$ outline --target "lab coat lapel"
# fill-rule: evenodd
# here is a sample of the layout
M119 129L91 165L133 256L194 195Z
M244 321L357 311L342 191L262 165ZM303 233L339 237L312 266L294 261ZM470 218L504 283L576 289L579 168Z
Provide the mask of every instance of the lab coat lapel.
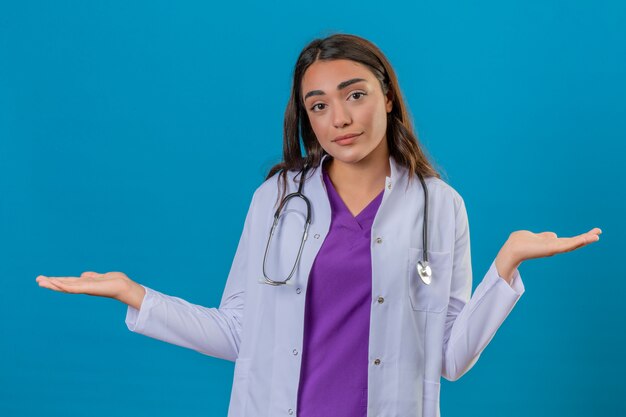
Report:
M331 209L326 187L323 180L322 168L324 161L328 156L326 153L322 158L319 166L311 170L307 175L303 189L303 193L310 201L312 210L311 219L311 223L303 251L298 273L298 283L306 287L312 265L330 228L331 216Z
M401 216L404 208L404 201L406 192L407 178L407 170L396 162L394 158L390 155L389 159L391 176L386 178L385 189L382 202L376 214L372 227L372 235L383 228L389 230L392 225L397 222L396 217Z

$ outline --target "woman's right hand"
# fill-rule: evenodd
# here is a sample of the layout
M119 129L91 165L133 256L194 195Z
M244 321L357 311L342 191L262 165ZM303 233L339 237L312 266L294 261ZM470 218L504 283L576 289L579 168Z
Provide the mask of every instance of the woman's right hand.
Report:
M118 300L139 309L145 291L142 286L136 283L129 278L123 272L110 272L102 274L90 271L82 273L80 277L49 277L41 275L36 278L39 286L60 292L76 294L84 294L112 298Z

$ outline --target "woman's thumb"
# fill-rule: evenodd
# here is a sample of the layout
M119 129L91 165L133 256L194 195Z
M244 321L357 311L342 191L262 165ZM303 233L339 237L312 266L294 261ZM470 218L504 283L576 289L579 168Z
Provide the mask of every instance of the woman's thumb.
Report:
M102 275L96 272L90 271L86 271L81 274L81 278L82 277L96 278Z

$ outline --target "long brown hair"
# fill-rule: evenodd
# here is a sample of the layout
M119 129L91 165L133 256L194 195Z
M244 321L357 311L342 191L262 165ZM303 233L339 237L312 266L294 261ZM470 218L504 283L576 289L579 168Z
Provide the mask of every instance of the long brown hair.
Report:
M400 90L397 78L391 65L379 48L371 42L355 35L345 34L335 34L325 38L312 40L300 53L294 69L291 95L285 111L283 141L283 161L273 166L267 175L266 180L279 171L279 188L282 179L282 191L277 201L282 200L287 188L287 171L293 170L300 171L306 162L308 168L317 167L326 151L320 146L311 127L302 98L301 84L303 76L308 67L318 60L348 59L366 65L380 82L384 94L393 100L393 110L387 114L387 126L386 137L390 154L399 165L409 168L409 181L418 173L425 177L432 176L442 178L432 166L420 146ZM300 137L305 149L304 157L302 153Z

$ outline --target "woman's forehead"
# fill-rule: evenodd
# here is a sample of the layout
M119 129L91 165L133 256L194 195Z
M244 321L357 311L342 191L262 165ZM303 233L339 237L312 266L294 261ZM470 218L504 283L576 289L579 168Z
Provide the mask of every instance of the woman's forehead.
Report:
M372 82L375 78L372 72L365 66L355 61L343 59L338 60L324 61L317 61L310 65L305 72L302 79L302 87L303 95L306 95L309 90L321 90L327 93L341 88L341 84L353 80L358 79L367 82Z

